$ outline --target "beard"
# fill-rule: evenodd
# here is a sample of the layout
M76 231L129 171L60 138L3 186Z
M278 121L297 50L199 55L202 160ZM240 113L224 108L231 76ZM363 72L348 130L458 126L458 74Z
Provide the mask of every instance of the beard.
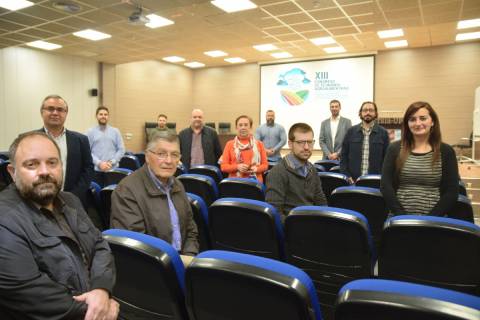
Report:
M268 119L267 121L266 119L267 125L271 125L270 126L274 124L274 120L272 119Z
M376 116L364 116L361 118L365 123L369 124L376 119Z
M62 182L62 177L58 180L50 175L45 175L39 177L36 181L29 185L23 183L22 179L17 176L15 182L17 188L20 194L23 198L28 199L42 206L45 206L51 204L58 194L61 188Z

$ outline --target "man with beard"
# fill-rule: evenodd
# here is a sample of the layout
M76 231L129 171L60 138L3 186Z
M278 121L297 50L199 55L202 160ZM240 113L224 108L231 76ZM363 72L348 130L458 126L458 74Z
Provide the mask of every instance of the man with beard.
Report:
M320 179L314 166L308 160L311 156L315 140L312 139L314 135L313 130L308 124L302 123L296 123L290 129L288 135L288 144L291 152L279 161L277 165L272 168L267 176L266 187L266 201L276 207L283 221L292 208L303 205L327 205L325 196L323 192Z
M266 113L266 123L260 126L256 129L255 136L256 140L262 141L265 147L268 160L269 164L272 165L276 164L281 158L280 152L281 148L285 145L286 141L286 133L284 128L282 125L275 123L275 114L273 110L268 110Z
M119 311L118 303L110 298L115 279L115 266L109 247L99 231L94 227L83 209L79 199L71 193L60 191L63 178L62 163L59 148L52 138L43 133L36 131L22 134L12 144L9 151L11 163L7 168L14 182L0 194L0 296L0 313L3 319L116 319Z
M192 110L191 126L182 130L179 134L181 154L181 161L187 170L194 165L200 165L204 164L209 165L218 165L218 161L222 153L222 149L216 131L209 127L204 125L203 111L199 109Z
M350 183L353 183L359 176L367 174L380 174L382 169L383 161L389 142L388 132L382 127L377 124L376 120L378 116L377 105L373 102L367 101L362 104L359 113L361 123L350 128L346 134L342 146L340 166L340 171L349 178Z
M89 143L87 137L80 133L66 129L64 125L68 114L68 106L66 101L61 97L57 95L49 95L43 101L41 105L41 114L44 125L39 131L44 132L52 138L57 144L60 149L63 168L63 176L64 178L62 190L71 192L77 196L82 202L84 208L88 208L87 193L89 190L91 181L94 175L94 171Z
M152 140L153 136L157 134L162 133L170 132L176 134L176 130L175 129L171 129L167 127L167 121L168 117L164 114L159 114L157 118L157 127L155 128L148 129L148 141Z
M320 139L319 143L323 153L323 159L334 160L339 160L340 158L341 148L344 137L348 129L352 126L350 119L340 116L341 105L340 101L336 100L330 100L330 106L331 118L322 121L320 131Z
M95 181L103 187L105 178L103 173L117 167L125 151L124 143L120 131L116 128L108 126L109 112L108 108L104 106L99 106L96 111L96 117L98 122L98 126L93 127L87 131L87 135L90 145L93 162L95 166Z

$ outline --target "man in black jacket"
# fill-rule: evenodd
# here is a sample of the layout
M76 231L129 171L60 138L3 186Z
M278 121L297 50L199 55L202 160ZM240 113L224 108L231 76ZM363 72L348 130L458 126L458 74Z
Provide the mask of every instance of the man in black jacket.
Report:
M222 153L222 149L216 131L210 127L204 126L203 111L199 109L192 110L191 126L182 130L179 134L181 153L181 161L187 170L192 166L204 164L209 165L214 165L218 166L218 161Z
M64 182L62 190L71 192L77 196L82 202L85 209L87 206L87 193L94 175L94 169L89 142L87 136L77 132L68 130L64 127L68 112L68 106L65 100L61 97L57 95L49 95L43 101L41 107L41 115L45 126L41 130L54 139L60 149L63 166L63 170Z
M41 132L35 131L20 135L10 147L10 163L8 170L14 182L0 194L0 306L1 319L116 319L118 314L118 303L110 298L115 279L115 267L109 247L99 231L92 224L77 197L70 193L60 191L63 180L62 165L60 150L52 138Z

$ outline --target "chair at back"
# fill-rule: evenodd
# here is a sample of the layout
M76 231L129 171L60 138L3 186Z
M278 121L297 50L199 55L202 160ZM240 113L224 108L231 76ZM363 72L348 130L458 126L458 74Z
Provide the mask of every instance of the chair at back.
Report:
M195 166L191 166L187 173L195 174L199 174L208 176L214 179L215 183L218 185L223 178L223 175L221 171L217 166L209 165L193 165Z
M11 183L13 182L13 180L8 172L7 167L10 163L10 162L11 161L7 160L0 159L0 191L4 189L6 187Z
M346 175L340 173L328 172L319 172L316 174L320 177L323 191L327 199L328 204L331 205L330 200L331 195L333 191L334 190L339 187L348 186L350 185L348 181L348 179Z
M451 218L458 219L474 223L474 217L473 208L471 202L469 198L465 196L460 194L457 199L457 200L453 209L448 212L448 217Z
M267 319L284 320L322 320L320 308L312 281L302 270L288 264L266 258L239 253L213 250L201 253L193 261L186 270L186 300L188 312L191 320L263 320Z
M137 158L140 164L140 166L143 166L145 163L145 153L143 152L139 152L141 153L136 153L134 154Z
M301 206L293 209L285 220L286 261L304 270L312 279L315 285L322 309L323 314L326 319L333 319L333 307L338 292L343 285L354 279L368 278L373 276L374 257L372 240L367 219L363 215L351 210L330 207L316 206Z
M326 172L327 170L322 165L318 164L314 164L314 166L318 173L319 172Z
M211 248L210 242L210 238L208 226L208 211L207 207L205 203L201 197L195 194L191 193L186 193L189 200L193 213L194 220L197 226L198 231L198 235L199 249L200 252L208 250Z
M383 225L388 216L388 210L382 194L379 189L374 188L350 186L348 187L341 187L332 192L330 205L336 207L348 209L356 211L362 214L367 218L374 241L376 252L378 252L380 237L382 233Z
M283 245L284 237L280 217L276 209L268 203L260 201L240 198L223 198L214 202L209 209L209 224L211 244L213 249L233 251L261 256L274 259L284 259Z
M480 297L445 289L405 282L387 280L371 279L369 280L356 280L344 286L339 293L335 310L335 320L377 320L382 319L397 320L480 320Z
M366 174L368 175L363 175L357 178L355 185L361 187L366 187L375 188L379 189L380 187L381 175L377 174Z
M467 196L466 186L464 182L461 180L459 180L459 194L465 196Z
M323 166L325 169L325 171L329 171L332 167L337 166L340 164L338 160L333 160L324 159L315 161L315 165L316 164Z
M103 236L109 243L115 259L117 275L113 295L120 304L120 318L129 320L133 319L172 320L188 320L184 299L185 284L184 279L184 267L179 255L171 245L161 239L140 233L125 230L111 229L103 232Z
M141 167L140 163L138 159L135 155L124 155L120 160L119 164L119 168L125 168L134 171Z
M111 170L104 173L104 185L107 186L113 184L117 184L124 178L132 173L133 171L129 169L123 168L116 168Z
M111 202L111 195L115 189L117 185L116 184L112 184L105 187L100 191L100 198L101 208L100 213L102 221L104 225L105 229L108 229L110 225Z
M256 179L250 178L224 178L218 186L220 198L234 197L235 198L243 198L262 201L265 201L265 188L264 184L260 182Z
M184 164L178 164L177 167L176 171L174 175L176 177L180 176L181 175L186 173L186 168L182 165Z
M330 168L329 172L338 173L340 173L340 166L334 166Z
M183 174L177 177L185 188L186 192L192 193L202 197L208 207L218 198L218 191L217 186L215 182L211 177L203 175L197 174Z
M473 294L480 295L480 227L462 220L430 216L403 215L390 218L385 224L378 260L378 276L382 278L419 283Z
M3 161L9 160L9 151L0 151L0 160L5 160Z

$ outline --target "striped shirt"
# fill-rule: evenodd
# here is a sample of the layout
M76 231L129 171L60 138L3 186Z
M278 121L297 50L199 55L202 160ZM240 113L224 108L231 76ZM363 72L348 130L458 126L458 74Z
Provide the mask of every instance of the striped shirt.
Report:
M413 214L424 215L429 214L440 198L440 186L442 171L441 157L432 167L433 150L429 152L420 154L418 153L411 153L408 157L401 171L399 179L399 187L397 191L397 196L402 206L408 214Z
M362 154L361 171L361 175L365 175L368 174L369 166L369 138L370 134L372 131L372 127L370 126L366 128L362 126L362 131L364 136L362 148Z

